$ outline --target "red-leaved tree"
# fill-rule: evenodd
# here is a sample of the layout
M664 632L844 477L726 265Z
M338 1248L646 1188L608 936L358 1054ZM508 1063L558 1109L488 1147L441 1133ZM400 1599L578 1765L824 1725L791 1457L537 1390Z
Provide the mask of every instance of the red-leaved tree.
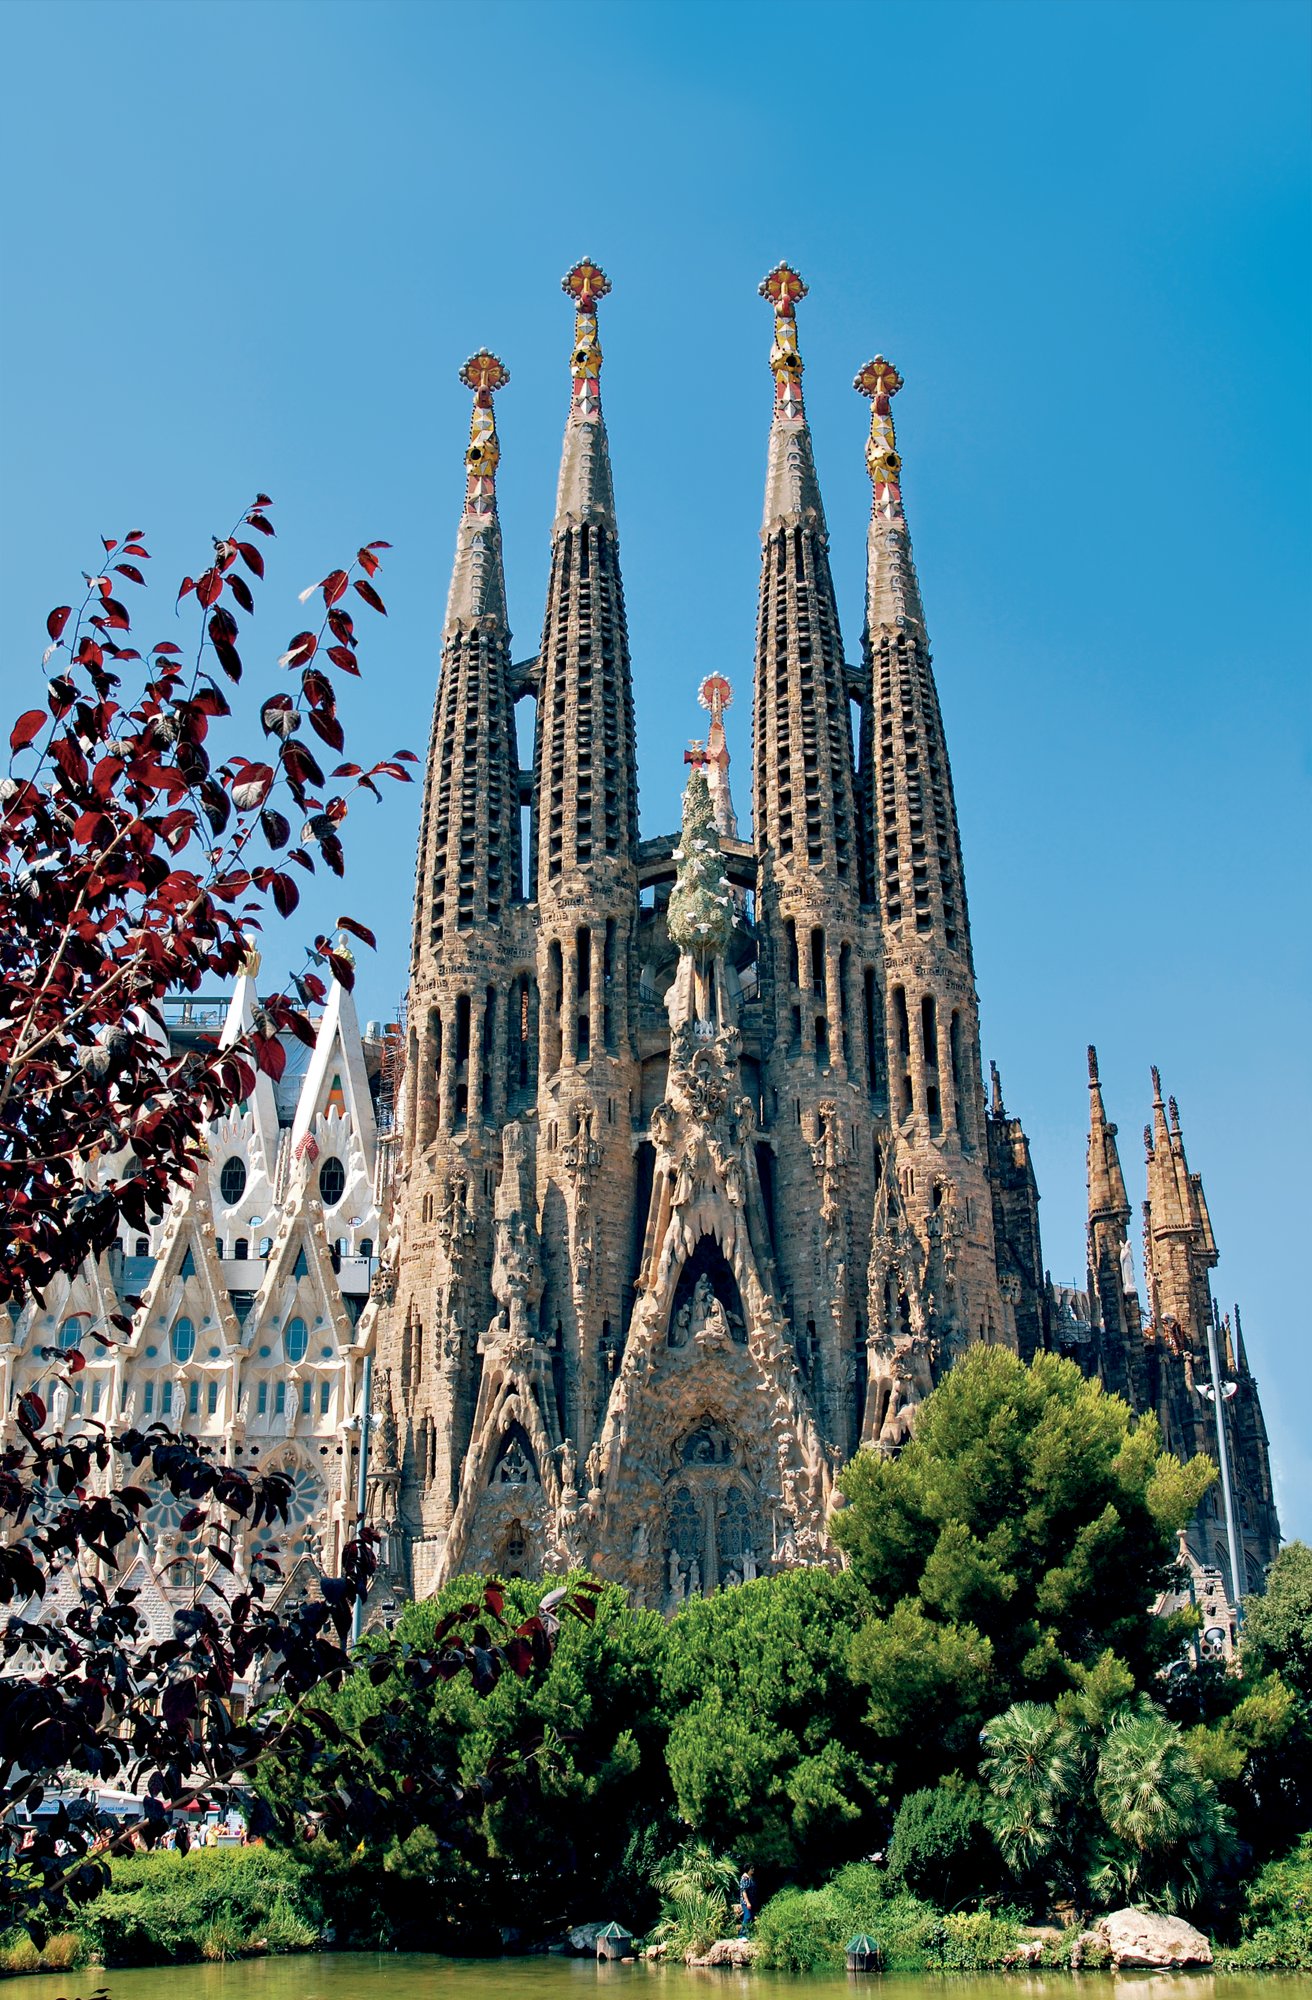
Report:
M196 1169L205 1125L249 1094L255 1064L277 1078L286 1060L280 1033L314 1041L305 1007L326 997L320 966L351 985L351 957L322 935L306 968L264 998L252 1033L236 1045L177 1055L170 1050L160 1007L166 995L236 974L268 906L287 918L299 903L296 870L344 872L343 825L352 791L378 792L379 778L408 779L406 750L367 766L328 760L346 750L335 679L361 673L353 609L386 610L374 582L386 542L369 542L307 595L321 598L320 622L291 636L259 709L264 742L237 749L225 686L242 680L244 630L265 565L260 543L274 532L262 494L196 577L183 578L177 601L195 603L196 629L189 659L172 639L137 650L124 597L143 583L148 552L140 531L104 541L105 569L86 578L82 604L50 611L45 702L22 713L10 734L10 773L0 784L0 1300L38 1296L51 1278L112 1244L122 1220L139 1231ZM345 916L339 925L372 946L368 928Z

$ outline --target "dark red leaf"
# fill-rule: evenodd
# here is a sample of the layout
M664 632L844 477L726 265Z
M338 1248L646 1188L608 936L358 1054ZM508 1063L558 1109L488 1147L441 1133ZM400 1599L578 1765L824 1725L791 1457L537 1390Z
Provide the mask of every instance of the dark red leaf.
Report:
M319 709L313 709L310 713L310 724L315 733L335 751L340 752L344 749L344 730L335 716Z
M228 579L229 588L241 608L249 614L254 611L254 600L248 585L239 574L231 574Z
M264 559L256 546L246 542L237 542L236 547L247 567L259 578L263 578L265 571Z
M221 571L216 567L211 567L202 574L195 584L198 597L202 605L208 609L218 601L223 589L223 579Z
M338 568L329 573L323 580L321 586L326 606L331 607L337 603L345 593L348 585L348 573Z
M123 575L136 584L144 586L145 580L140 570L133 565L121 561L115 568L116 572Z
M276 1081L280 1079L286 1066L286 1051L276 1036L257 1036L253 1038L252 1050L259 1069Z
M275 905L283 917L289 916L299 903L299 890L293 879L284 873L275 873L272 878L270 887Z
M362 580L356 580L354 588L358 595L368 604L379 613L386 615L386 608L381 598L372 585Z
M375 934L369 929L350 917L343 916L338 918L338 927L347 931L364 942L372 948L377 950L377 942Z
M269 844L276 849L285 845L290 836L290 823L283 814L270 808L265 808L261 813L261 827Z
M328 649L327 658L341 670L357 677L359 676L359 668L354 654L345 646L335 645Z
M348 956L341 952L329 950L326 955L333 974L343 988L348 992L352 990L354 985L354 968Z
M32 710L24 713L15 724L10 735L11 750L16 752L30 745L45 726L49 718L45 710Z
M47 619L47 631L52 641L58 641L62 635L71 612L71 606L59 606L50 612Z
M304 631L295 635L289 643L288 651L279 659L279 665L291 668L304 666L314 655L318 642L315 633Z

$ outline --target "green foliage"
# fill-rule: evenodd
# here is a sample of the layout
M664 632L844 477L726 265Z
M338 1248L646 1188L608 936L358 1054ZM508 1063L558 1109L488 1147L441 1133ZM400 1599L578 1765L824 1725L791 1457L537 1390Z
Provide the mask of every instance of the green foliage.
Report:
M902 1802L895 1817L887 1858L889 1881L941 1909L951 1909L968 1901L977 1901L1001 1888L1003 1873L998 1852L983 1814L983 1794L980 1786L949 1779L936 1787L910 1793Z
M1265 1595L1245 1599L1244 1664L1258 1675L1278 1672L1287 1686L1306 1700L1312 1700L1312 1547L1296 1541L1281 1550L1268 1571Z
M418 1692L398 1674L375 1685L360 1673L329 1703L350 1732L346 1781L365 1802L379 1781L381 1755L452 1772L464 1788L464 1809L453 1824L422 1825L399 1840L384 1811L357 1854L315 1843L315 1864L330 1874L337 1935L370 1944L482 1949L499 1947L503 1925L533 1936L588 1919L603 1907L640 1931L655 1912L655 1897L640 1905L653 1854L642 1857L645 1837L671 1821L660 1672L667 1636L658 1614L631 1611L622 1591L611 1585L598 1596L595 1620L566 1619L548 1666L522 1679L508 1672L483 1693L465 1675ZM396 1631L402 1645L424 1651L444 1613L480 1595L482 1586L460 1578L433 1599L406 1607ZM513 1624L529 1616L556 1580L506 1585L507 1615Z
M231 1957L255 1951L279 1952L309 1949L320 1935L305 1872L291 1855L261 1846L142 1853L112 1861L110 1887L81 1913L80 1932L91 1958L108 1964L185 1962L201 1957Z
M1312 1971L1312 1833L1305 1834L1289 1854L1266 1865L1249 1886L1242 1922L1242 1939L1237 1947L1221 1954L1218 1961L1224 1969L1271 1969Z
M840 1870L820 1889L785 1888L764 1905L755 1928L761 1966L782 1971L813 1973L844 1965L846 1944L853 1935L866 1931L880 1945L884 1969L894 1972L991 1969L1014 1961L1019 1940L1019 1922L1010 1915L978 1912L941 1916L930 1904L907 1892L869 1863L855 1863Z
M1101 1905L1132 1902L1171 1910L1191 1906L1223 1879L1233 1846L1230 1816L1179 1727L1144 1699L1109 1714L1101 1730L1072 1712L1032 1703L1017 1704L989 1724L984 1771L988 1790L983 1814L1017 1883L1033 1902L1086 1897Z
M862 1616L862 1592L852 1576L817 1569L792 1571L688 1604L669 1626L662 1672L662 1696L672 1719L667 1755L678 1812L685 1823L719 1850L731 1850L739 1862L804 1876L861 1844L861 1818L875 1800L879 1772L871 1770L871 1739L863 1724L861 1696L848 1677L844 1644Z
M853 1671L870 1688L869 1724L894 1766L934 1743L940 1770L966 1761L967 1738L997 1700L1054 1699L1109 1653L1138 1688L1147 1687L1179 1636L1148 1609L1175 1562L1176 1536L1214 1475L1206 1458L1182 1466L1163 1451L1154 1417L1133 1417L1127 1405L1084 1378L1074 1363L1044 1354L1027 1366L1003 1348L976 1346L922 1405L913 1439L895 1459L862 1450L841 1476L847 1507L836 1516L834 1533L870 1596L871 1617L852 1650Z
M16 1929L0 1934L0 1973L11 1974L71 1969L83 1966L90 1962L91 1955L81 1934L77 1931L53 1933L39 1949L25 1929Z

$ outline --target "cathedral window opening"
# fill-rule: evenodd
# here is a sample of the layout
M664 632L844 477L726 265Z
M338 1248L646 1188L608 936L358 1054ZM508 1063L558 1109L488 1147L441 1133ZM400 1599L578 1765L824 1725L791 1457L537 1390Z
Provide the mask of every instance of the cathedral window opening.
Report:
M275 1387L274 1415L280 1417L286 1414L286 1381L280 1378Z
M758 1560L755 1547L758 1537L745 1496L737 1485L728 1487L717 1523L717 1550L718 1582L721 1588L731 1588L756 1577Z
M135 1257L148 1257L149 1253L149 1239L144 1237L139 1237L135 1240L134 1251Z
M200 1383L194 1379L190 1383L188 1389L188 1415L195 1416L199 1414Z
M884 1169L884 1154L882 1144L877 1134L872 1138L872 1172L874 1189L877 1191L882 1182Z
M303 1360L308 1349L308 1329L305 1321L300 1315L288 1320L284 1334L284 1353L289 1363L296 1364Z
M92 1383L91 1404L91 1412L93 1416L99 1413L103 1398L105 1385L102 1380L98 1379Z
M490 985L486 988L482 1036L481 1111L485 1118L491 1116L493 1108L493 1078L497 996L495 987Z
M299 1279L308 1277L308 1261L306 1252L303 1243L298 1249L294 1263L292 1274L294 1278Z
M827 1019L822 1013L815 1016L815 1047L817 1068L822 1071L827 1071L830 1066L829 1036Z
M613 918L607 918L605 926L603 953L603 1042L607 1051L613 1052L615 1047L613 1012L611 997L615 974L616 923Z
M260 1260L267 1260L271 1254L272 1246L272 1237L265 1236L259 1240L257 1253Z
M367 1261L372 1261L374 1254L374 1239L365 1237L360 1240L357 1255Z
M893 989L896 1042L899 1053L905 1058L909 1059L911 1051L911 1043L909 1017L905 989L899 985Z
M143 1412L146 1417L153 1415L155 1385L153 1381L148 1380L144 1385L143 1398Z
M84 1386L80 1379L74 1386L71 1401L71 1415L75 1418L80 1418L83 1412L84 1394Z
M81 1316L72 1316L64 1321L59 1330L57 1345L61 1352L68 1352L78 1347L85 1334L85 1324Z
M196 1334L194 1324L190 1318L183 1316L175 1321L171 1332L170 1341L171 1353L175 1362L182 1365L190 1361L194 1353L196 1341Z
M218 1405L218 1396L219 1386L216 1380L212 1380L207 1384L206 1406L207 1414L211 1417L216 1416Z
M469 1097L468 1084L464 1082L459 1082L456 1087L455 1098L455 1129L458 1131L466 1129L468 1121L468 1101Z
M189 1245L184 1253L179 1269L179 1276L184 1279L194 1276L196 1268L194 1254Z
M220 1238L215 1238L215 1251L216 1257L220 1262L224 1261L225 1255L224 1239Z
M949 1052L957 1132L963 1142L968 1140L967 1107L963 1081L961 1051L961 1025L959 1013L954 1009L950 1016L949 1031Z
M795 989L800 983L800 975L796 921L789 917L785 926L788 953L789 981Z
M267 1380L261 1380L258 1385L257 1396L257 1414L262 1417L268 1414L268 1385Z
M680 1485L673 1494L668 1519L666 1559L669 1594L677 1601L701 1593L703 1585L702 1568L706 1555L704 1518L687 1485Z
M301 1384L300 1407L300 1414L308 1417L311 1413L312 1385L308 1380Z
M219 1176L220 1195L225 1205L229 1207L236 1205L242 1199L247 1183L247 1170L244 1162L239 1156L232 1156L224 1163Z
M319 1412L320 1416L326 1417L330 1412L331 1385L327 1380L320 1383Z
M454 1057L457 1070L467 1067L470 1049L470 1027L471 1003L469 994L459 994L456 1003L456 1040Z
M575 1043L577 1056L580 1061L587 1059L590 1042L590 996L592 949L591 933L584 925L576 930L575 944L577 981L577 1002Z
M868 1087L871 1095L876 1094L879 1088L878 1051L880 1036L880 1019L881 1011L876 976L873 968L866 967L864 975L864 1021Z
M795 1056L801 1053L802 1021L802 1011L800 1005L794 1005L791 1010L792 1018L792 1030L789 1054Z
M553 937L548 947L546 1066L548 1074L553 1074L560 1068L563 1036L563 955L561 941Z
M162 1384L160 1402L161 1417L167 1419L171 1416L173 1403L173 1382L166 1379Z
M813 994L824 994L824 950L825 942L823 928L816 927L811 930L810 939L810 953L811 987Z

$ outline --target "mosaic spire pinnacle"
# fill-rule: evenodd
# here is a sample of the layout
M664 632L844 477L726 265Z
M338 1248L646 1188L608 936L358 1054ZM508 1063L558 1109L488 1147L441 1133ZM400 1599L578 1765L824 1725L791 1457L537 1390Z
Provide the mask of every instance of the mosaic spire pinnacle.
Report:
M493 402L494 394L509 382L509 371L497 356L481 348L461 368L458 379L474 393L469 445L465 454L466 490L447 605L446 629L488 618L504 628L507 616L499 521L497 515L495 477L500 455Z
M865 456L873 490L868 552L868 620L872 631L882 625L904 627L912 623L924 631L924 617L902 502L901 483L902 462L897 447L890 400L903 387L903 377L886 358L878 354L858 371L852 386L871 403L871 425Z
M799 352L795 306L807 294L808 288L798 272L782 260L760 283L759 293L770 301L774 309L774 343L771 350L770 365L775 378L777 404L781 413L789 417L803 416L802 377L804 364Z
M584 257L562 278L562 288L575 304L574 341L571 356L572 395L560 465L555 530L589 521L615 529L613 486L600 395L600 372L603 358L597 323L597 303L611 291L610 280L593 260Z
M460 370L459 381L474 392L469 445L465 459L467 471L466 513L470 515L495 513L495 477L500 455L493 401L496 392L507 385L510 379L509 371L497 356L482 348L472 355Z
M759 294L770 302L774 313L774 339L769 355L775 385L775 402L769 452L763 530L767 536L778 525L805 521L827 534L802 393L803 364L798 343L796 306L809 290L797 270L782 261L759 283Z

